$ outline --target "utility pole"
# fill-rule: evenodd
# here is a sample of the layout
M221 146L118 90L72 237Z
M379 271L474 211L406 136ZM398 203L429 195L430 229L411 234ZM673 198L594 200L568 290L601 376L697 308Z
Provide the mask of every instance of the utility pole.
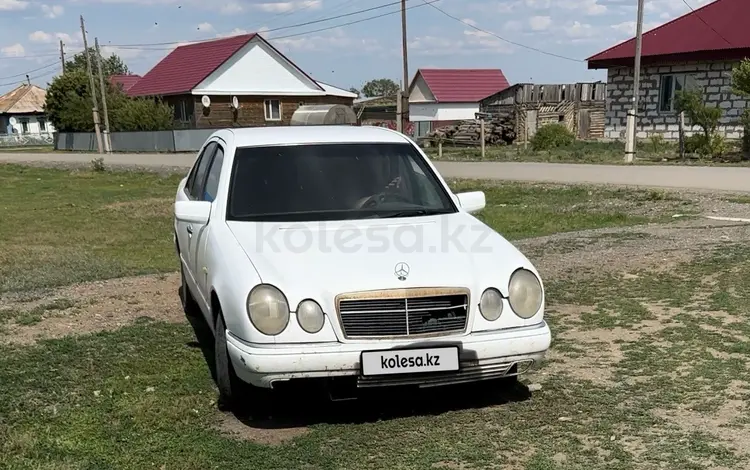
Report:
M104 123L105 127L104 132L104 145L106 153L111 154L111 143L110 130L106 97L106 90L104 77L102 69L102 60L98 40L98 38L95 38L95 44L97 65L102 99L102 105L104 117Z
M64 44L62 40L60 40L60 54L62 70L62 73L65 73L65 59Z
M87 65L87 70L90 81L90 91L93 103L92 114L93 112L93 118L99 153L103 153L103 145L99 122L98 104L97 99L94 79L92 71L91 59L87 42L84 19L81 14L80 20L84 49Z
M399 101L401 105L399 120L401 123L401 132L406 133L409 120L409 85L408 66L407 43L406 20L406 0L401 0L402 43L403 75L403 87L400 87L400 92Z
M625 162L633 162L636 151L636 136L637 130L639 101L640 83L641 55L642 49L642 32L644 12L644 0L638 0L637 16L635 54L634 63L634 83L633 96L632 100L633 104L632 109L628 113L626 125L626 139Z

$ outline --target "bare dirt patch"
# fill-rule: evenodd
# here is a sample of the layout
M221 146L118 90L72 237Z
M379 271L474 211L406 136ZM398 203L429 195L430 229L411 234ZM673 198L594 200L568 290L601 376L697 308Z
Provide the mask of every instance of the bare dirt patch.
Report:
M307 434L310 430L306 427L292 427L288 428L276 427L263 428L250 426L237 419L234 415L228 414L223 414L217 426L218 430L229 437L264 445L279 445L300 436Z
M44 309L39 320L33 324L25 325L13 320L0 331L0 344L32 344L40 340L58 338L73 334L77 335L101 331L111 331L132 323L139 318L147 317L156 320L171 322L186 321L178 298L179 274L168 274L124 278L98 282L80 284L32 296L27 294L0 298L2 304L7 310L22 313L37 311L47 305L54 305L64 299L68 308Z

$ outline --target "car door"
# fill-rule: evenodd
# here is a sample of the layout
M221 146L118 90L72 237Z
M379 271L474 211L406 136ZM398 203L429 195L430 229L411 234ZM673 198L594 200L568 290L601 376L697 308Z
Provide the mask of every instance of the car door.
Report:
M192 268L196 275L195 279L201 296L203 297L207 307L210 296L208 281L208 264L206 258L206 249L210 233L212 229L211 224L211 219L205 226L201 227L196 242L191 249L195 250L191 255ZM206 180L199 200L211 202L213 205L217 195L220 177L224 159L224 148L221 142L217 142L216 148L206 176Z
M194 248L197 241L196 233L198 229L194 223L178 222L177 231L180 244L180 251L181 261L183 264L188 283L194 288L198 287L196 280L200 275L194 271L192 257L195 251ZM205 146L186 183L184 190L184 196L189 200L197 200L197 197L202 193L206 178L208 168L214 155L217 144L216 141L211 141Z

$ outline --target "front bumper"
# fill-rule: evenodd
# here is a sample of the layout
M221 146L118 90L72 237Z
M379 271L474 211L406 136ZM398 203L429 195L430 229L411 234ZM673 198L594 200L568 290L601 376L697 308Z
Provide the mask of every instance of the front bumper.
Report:
M492 332L473 333L467 336L453 338L448 337L425 340L416 340L411 343L385 340L356 343L341 343L270 345L260 345L245 342L228 332L227 337L227 348L235 370L240 379L257 387L272 388L275 383L296 379L324 378L360 375L360 355L362 351L412 347L416 348L455 345L459 346L459 371L447 372L358 377L357 387L368 387L396 385L438 386L498 378L523 373L535 367L544 357L551 343L551 332L545 321L537 325Z

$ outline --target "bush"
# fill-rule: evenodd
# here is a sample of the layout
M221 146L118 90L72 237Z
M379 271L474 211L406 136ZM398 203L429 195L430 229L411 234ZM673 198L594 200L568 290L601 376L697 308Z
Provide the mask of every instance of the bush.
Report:
M685 152L690 153L697 154L701 156L721 157L727 151L725 138L721 134L714 133L707 137L705 134L695 134L685 138Z
M575 140L573 133L565 126L561 124L548 124L538 129L535 135L531 138L531 142L533 150L549 150L555 148L570 146Z

